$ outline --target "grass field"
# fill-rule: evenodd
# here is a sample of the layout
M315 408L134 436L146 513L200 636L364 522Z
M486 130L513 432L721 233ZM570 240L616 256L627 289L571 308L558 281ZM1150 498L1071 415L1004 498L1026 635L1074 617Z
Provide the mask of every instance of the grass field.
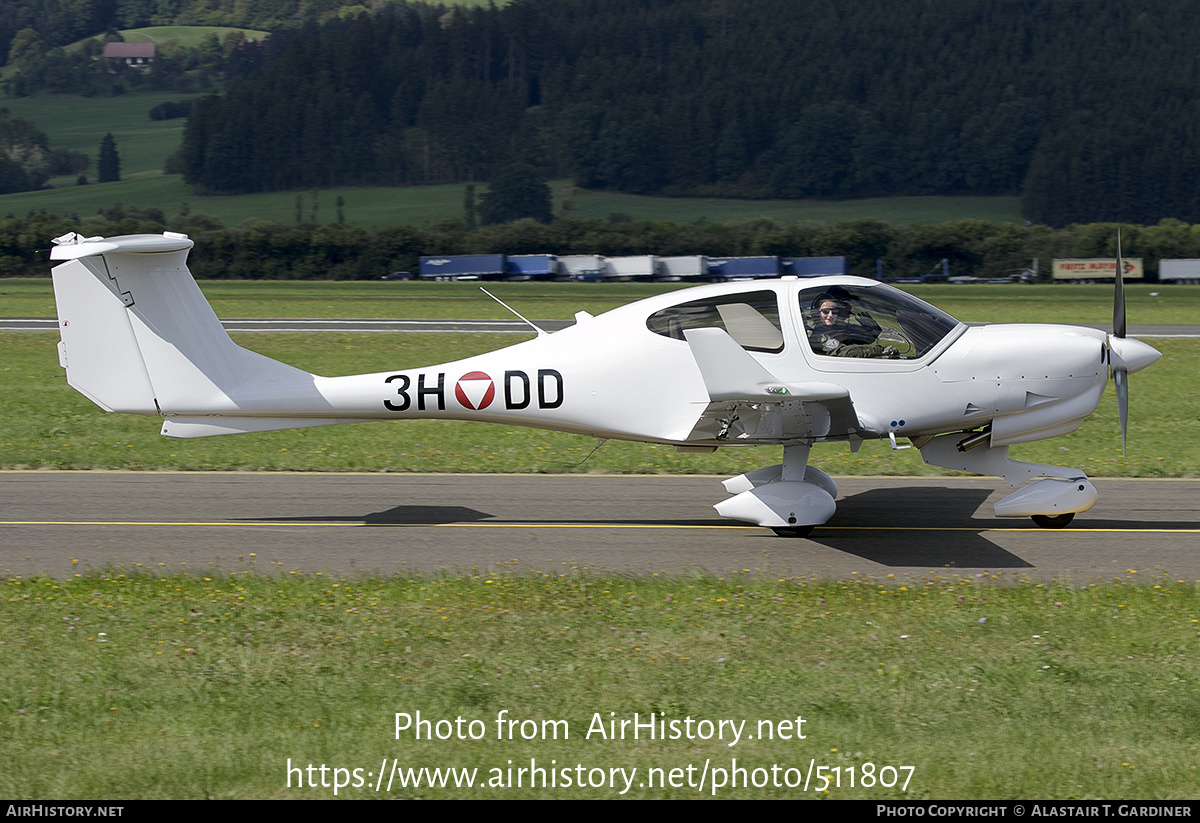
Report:
M167 92L146 92L112 97L74 98L58 97L3 98L0 103L14 113L31 120L47 135L51 147L63 147L88 154L93 160L86 174L94 182L96 171L95 160L101 140L106 133L113 133L121 162L122 183L76 187L73 179L55 178L50 185L64 187L37 192L26 192L0 197L0 212L23 214L32 209L44 208L51 212L88 214L96 212L91 197L100 197L99 205L107 206L122 198L117 194L109 198L106 192L137 182L161 178L166 159L179 145L186 120L182 119L156 121L149 119L149 109L163 102L193 99L202 95ZM141 206L158 205L130 199L123 202ZM73 196L85 197L76 205Z
M123 30L121 33L127 42L152 42L160 45L173 41L183 46L196 47L205 41L210 34L215 34L219 39L230 33L239 32L252 40L263 40L270 34L266 31L232 27L210 26L155 26L136 29Z
M454 283L353 281L327 282L297 281L212 281L199 284L220 318L509 319L507 311L483 294L476 283ZM906 285L902 288L967 322L1112 323L1112 287L1103 285L1045 285ZM579 309L596 314L639 299L684 287L677 283L577 283L500 282L486 284L487 289L529 318L570 320ZM1126 286L1127 311L1130 323L1163 324L1200 322L1200 289L1186 286L1140 285ZM55 317L51 281L47 279L0 279L0 317Z
M1015 577L938 575L904 585L882 580L816 581L802 578L612 577L575 569L526 577L480 568L473 576L333 579L256 566L252 554L241 569L193 568L91 571L66 579L8 577L0 582L0 746L6 754L0 793L7 798L563 798L1180 799L1195 795L1194 741L1200 732L1197 642L1200 607L1195 582L1130 572L1109 583L1042 584ZM634 716L666 721L667 739L631 739ZM457 769L474 786L430 786L423 769Z
M146 118L144 122L132 120L115 125L113 133L123 160L123 181L78 187L56 179L59 188L0 196L0 213L24 214L39 208L53 213L88 215L115 202L162 209L169 219L179 216L185 202L190 211L216 217L232 227L251 219L294 223L296 196L301 196L306 218L311 205L308 190L233 196L197 196L184 184L180 175L162 175L162 164L181 138L183 120L153 122ZM719 223L765 217L784 223L832 224L864 217L899 224L933 224L969 217L1017 222L1020 205L1012 198L900 198L854 201L752 201L646 197L575 189L570 217L604 219L618 213L641 219L689 223L702 219ZM461 219L465 184L433 186L336 188L322 190L322 223L336 220L335 200L343 197L346 223L371 227L396 225L425 226L442 219ZM561 204L566 190L574 188L566 180L552 183L555 204ZM90 130L81 138L88 144L77 149L95 156L100 138L91 143ZM126 145L130 152L129 175L125 174ZM167 95L162 99L184 99L188 96ZM486 191L486 185L476 185L478 195Z

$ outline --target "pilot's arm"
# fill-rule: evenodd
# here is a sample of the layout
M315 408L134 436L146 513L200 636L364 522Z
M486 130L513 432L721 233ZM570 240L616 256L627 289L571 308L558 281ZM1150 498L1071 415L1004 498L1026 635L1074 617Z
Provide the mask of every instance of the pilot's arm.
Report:
M891 359L898 356L898 350L893 346L880 343L878 339L882 331L882 327L874 317L867 313L853 313L847 326L853 330L845 337L845 344L828 353L842 357L881 358Z
M860 328L861 342L874 342L882 332L882 328L871 314L863 312L853 312L850 319L851 323Z

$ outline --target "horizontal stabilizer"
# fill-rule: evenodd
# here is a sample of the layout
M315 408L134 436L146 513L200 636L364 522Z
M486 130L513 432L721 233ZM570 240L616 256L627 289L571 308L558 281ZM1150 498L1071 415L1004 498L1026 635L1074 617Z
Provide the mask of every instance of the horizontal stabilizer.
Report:
M55 245L50 254L50 260L69 260L116 252L139 253L160 253L190 250L194 244L186 235L167 231L160 235L127 235L108 238L96 237L86 238L72 232L52 240Z
M178 439L188 439L233 434L272 431L361 422L369 422L368 420L346 419L325 419L230 417L169 417L164 420L160 435Z

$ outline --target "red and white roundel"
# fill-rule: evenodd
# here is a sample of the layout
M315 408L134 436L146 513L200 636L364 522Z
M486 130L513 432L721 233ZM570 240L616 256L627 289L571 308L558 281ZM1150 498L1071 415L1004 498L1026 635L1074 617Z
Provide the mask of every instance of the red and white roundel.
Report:
M491 377L480 370L463 375L458 381L455 388L455 396L458 402L467 409L480 410L487 408L493 401L495 396L495 387Z

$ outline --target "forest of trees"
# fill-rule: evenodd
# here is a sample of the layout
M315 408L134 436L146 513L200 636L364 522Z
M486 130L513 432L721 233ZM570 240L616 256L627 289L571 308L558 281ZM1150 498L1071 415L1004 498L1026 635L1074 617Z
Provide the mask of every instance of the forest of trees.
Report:
M1193 44L1200 6L1171 0L972 0L856 0L516 0L504 6L452 7L374 0L353 6L334 0L12 0L0 9L0 40L31 90L67 79L70 59L53 47L114 27L177 23L257 26L275 31L265 43L220 44L226 93L203 100L190 119L183 145L169 164L201 193L236 193L332 186L486 181L514 163L534 167L545 177L571 177L582 187L661 195L840 199L903 195L1022 195L1027 219L1055 226L1103 219L1151 224L1163 218L1200 221L1200 108L1191 104L1200 80L1200 51Z
M1160 0L1132 6L1119 0L930 0L926 2L795 0L518 0L502 8L445 9L401 4L280 33L258 47L258 59L245 59L225 95L204 101L191 119L174 167L202 192L242 192L335 185L486 180L513 162L535 164L547 176L572 177L580 186L659 195L853 198L893 195L1023 195L1027 218L1052 225L1095 220L1200 219L1199 108L1190 104L1200 77L1200 52L1193 44L1200 6Z

